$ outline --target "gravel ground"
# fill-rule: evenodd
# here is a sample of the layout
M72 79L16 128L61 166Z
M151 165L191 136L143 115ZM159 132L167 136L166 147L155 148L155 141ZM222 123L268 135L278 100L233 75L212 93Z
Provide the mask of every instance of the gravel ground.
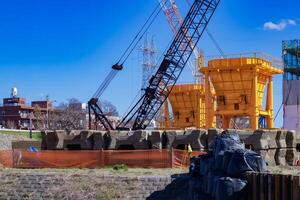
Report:
M11 142L14 141L25 141L23 140L27 141L31 139L26 138L28 137L14 135L4 134L0 134L0 150L11 150L12 148Z

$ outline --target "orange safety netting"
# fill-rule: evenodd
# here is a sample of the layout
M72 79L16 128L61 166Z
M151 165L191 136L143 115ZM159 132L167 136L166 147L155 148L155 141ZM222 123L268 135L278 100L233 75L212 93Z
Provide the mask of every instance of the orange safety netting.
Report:
M50 151L30 152L22 150L14 150L12 151L4 151L0 152L0 164L6 167L23 168L96 168L115 165L116 164L124 164L130 167L145 168L176 168L187 167L189 164L189 157L205 154L202 152L193 152L190 156L186 151L178 150L114 150L92 151Z

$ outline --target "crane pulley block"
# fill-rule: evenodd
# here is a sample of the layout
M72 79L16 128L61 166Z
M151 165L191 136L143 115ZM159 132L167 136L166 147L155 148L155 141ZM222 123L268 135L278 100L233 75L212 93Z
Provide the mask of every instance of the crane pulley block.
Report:
M123 69L123 65L121 63L121 65L117 63L116 65L115 63L112 67L113 70L121 71Z

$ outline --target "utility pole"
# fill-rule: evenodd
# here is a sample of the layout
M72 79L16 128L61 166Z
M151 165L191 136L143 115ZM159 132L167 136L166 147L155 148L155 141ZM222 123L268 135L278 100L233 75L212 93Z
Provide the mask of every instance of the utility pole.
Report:
M32 139L32 123L33 113L32 112L30 113L29 122L30 120L29 125L29 138Z
M156 58L157 56L157 52L155 48L154 41L154 36L151 37L151 39L149 39L149 35L147 33L144 42L144 44L140 49L143 55L142 68L142 82L141 89L144 90L148 85L148 83L153 74L156 72L157 68L156 62L157 62Z

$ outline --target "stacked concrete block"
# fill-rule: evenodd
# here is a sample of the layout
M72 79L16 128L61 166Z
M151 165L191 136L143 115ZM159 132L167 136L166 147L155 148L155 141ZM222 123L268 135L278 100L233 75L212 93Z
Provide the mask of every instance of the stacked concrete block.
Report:
M295 165L298 159L297 144L296 132L294 131L283 130L279 130L278 133L278 135L282 135L283 136L281 139L282 141L280 146L277 151L278 151L279 156L284 157L284 159L286 163L286 165Z
M63 149L72 150L82 150L103 149L104 147L104 141L103 136L106 132L96 131L47 131L42 133L42 150L65 150Z
M267 162L269 166L275 166L276 164L275 158L276 150L276 149L260 150L254 150L253 148L253 152L254 151L262 156L266 162Z
M152 130L154 131L149 131L148 135L148 139L150 143L151 149L161 149L163 148L164 134L163 136L164 132L165 131L156 130Z
M171 130L167 130L163 133L162 142L162 148L165 149L171 149L173 146L173 144L175 140L177 133L176 131ZM181 133L180 135L182 135Z
M193 130L189 130L180 135L178 133L176 136L172 146L173 146L173 148L183 147L188 144L190 144L194 150L199 150L203 151L203 150L207 149L207 131L203 129L197 129Z
M141 149L139 150L146 149L150 149L150 144L148 140L148 131L141 130L139 131L126 132L124 131L111 131L109 134L110 139L111 137L111 141L109 145L108 144L108 149Z
M42 147L41 145L42 150L55 150L57 149L58 139L56 132L57 131L44 131L46 132L42 132Z
M264 129L260 129L253 132L253 134L251 130L239 130L237 131L240 136L241 140L245 143L246 147L253 150L258 153L262 155L269 165L294 165L297 159L297 153L296 148L297 144L296 133L293 131L281 130L269 129L271 130Z
M48 131L42 132L42 139L41 150L58 150L62 149L71 150L90 150L113 149L137 149L168 149L175 148L184 149L187 144L191 144L193 150L203 150L208 151L213 149L214 145L213 141L215 137L224 131L221 129L216 129L212 128L207 130L201 129L185 130L151 130L129 131L112 131L108 132L104 131ZM251 130L227 130L230 131L234 131L238 133L242 142L244 142L246 147L262 155L269 165L294 165L299 158L299 154L297 150L297 146L300 147L300 135L293 131L270 129L272 130L262 129L253 131Z
M239 134L241 139L245 144L246 147L258 153L263 156L266 161L269 165L274 165L276 164L276 160L275 158L277 146L276 138L277 134L277 130L271 130L259 129L254 131L250 130L242 130L238 131L238 135Z

